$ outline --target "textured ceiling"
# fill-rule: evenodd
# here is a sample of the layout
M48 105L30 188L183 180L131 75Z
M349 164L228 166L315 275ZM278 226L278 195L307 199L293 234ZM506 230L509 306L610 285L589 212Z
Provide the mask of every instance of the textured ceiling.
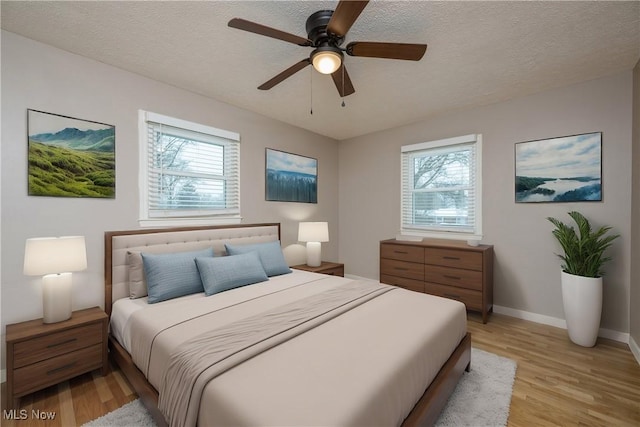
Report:
M346 98L344 108L330 76L321 75L308 67L268 91L258 91L256 87L310 54L311 49L227 27L230 18L239 17L301 36L306 36L304 25L307 17L318 9L335 9L336 1L213 1L141 2L3 1L1 5L1 28L35 40L237 106L340 140L413 122L442 113L491 103L631 69L640 57L640 2L481 2L371 1L349 32L345 41L374 41L428 43L427 53L420 62L348 57L345 62L357 93Z

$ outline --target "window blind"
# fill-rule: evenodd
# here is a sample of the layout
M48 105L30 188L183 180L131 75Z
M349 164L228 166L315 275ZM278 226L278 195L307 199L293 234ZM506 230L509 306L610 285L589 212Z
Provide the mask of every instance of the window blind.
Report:
M424 232L480 234L479 219L479 171L478 142L475 134L468 136L407 146L402 147L402 192L401 213L403 233Z
M217 132L212 128L212 132L203 132L208 127L197 125L195 130L174 126L147 118L146 125L147 153L146 165L147 173L147 206L149 218L235 215L240 213L239 163L239 140L224 137L226 132ZM177 125L189 122L176 121ZM163 116L153 115L154 118Z

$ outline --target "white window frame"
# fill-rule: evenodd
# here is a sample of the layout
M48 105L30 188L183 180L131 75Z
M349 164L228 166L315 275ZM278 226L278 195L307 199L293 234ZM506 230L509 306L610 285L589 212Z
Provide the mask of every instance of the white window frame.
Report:
M145 227L186 226L229 224L237 224L241 222L242 218L240 214L240 146L237 147L237 156L238 160L237 169L237 212L225 213L216 213L209 210L205 211L193 211L187 215L175 211L167 210L160 214L151 215L149 207L149 171L150 163L149 159L148 122L158 123L192 132L196 132L218 138L223 138L239 144L241 136L237 133L219 129L212 127L139 109L139 226Z
M483 237L482 232L482 134L471 134L462 136L414 144L401 146L401 174L400 231L402 235L437 238L468 240L478 240ZM413 177L413 173L407 173L405 160L406 156L415 153L455 146L460 144L473 145L475 149L475 177L474 198L475 202L474 213L475 220L472 231L465 231L444 227L421 227L414 224L406 224L404 215L405 201L410 195L406 193L409 187L405 181L409 176Z

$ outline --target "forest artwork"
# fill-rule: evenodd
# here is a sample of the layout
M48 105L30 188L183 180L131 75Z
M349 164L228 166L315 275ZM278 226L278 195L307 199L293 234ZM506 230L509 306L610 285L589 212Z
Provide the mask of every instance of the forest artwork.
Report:
M602 140L602 132L592 133L519 143L515 144L515 202L533 203L538 202L565 202L602 201L602 166L601 162Z
M266 201L273 201L298 202L305 203L317 203L317 160L315 159L298 155L266 148Z
M73 118L29 109L28 116L28 195L36 196L115 198L115 127L107 124Z

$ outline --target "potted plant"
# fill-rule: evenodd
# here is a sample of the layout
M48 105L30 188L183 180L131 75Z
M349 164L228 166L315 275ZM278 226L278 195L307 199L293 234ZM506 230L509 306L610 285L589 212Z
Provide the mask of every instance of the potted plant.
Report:
M572 342L585 347L592 347L596 343L600 322L602 307L602 265L612 258L603 256L605 251L619 235L606 235L612 227L605 226L593 231L589 222L583 215L576 211L568 213L577 225L578 231L555 218L546 218L556 227L552 232L564 250L564 255L558 254L559 258L563 261L561 276L563 304L569 336Z

